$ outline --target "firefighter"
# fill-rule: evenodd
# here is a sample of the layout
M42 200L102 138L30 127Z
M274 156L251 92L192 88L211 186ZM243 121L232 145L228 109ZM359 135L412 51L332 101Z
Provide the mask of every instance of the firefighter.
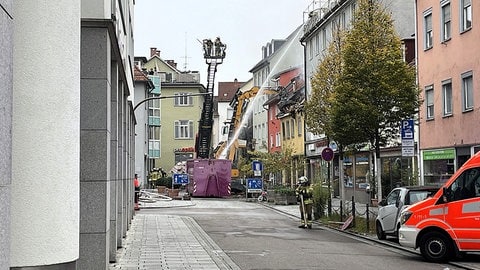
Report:
M298 186L296 190L297 201L300 202L299 211L300 209L301 223L298 228L312 228L312 217L313 195L313 189L307 177L301 176L299 179Z
M134 210L140 210L139 205L140 187L140 182L138 178L138 174L135 174L134 181L134 190L135 188L134 195L134 201L135 205L134 206Z

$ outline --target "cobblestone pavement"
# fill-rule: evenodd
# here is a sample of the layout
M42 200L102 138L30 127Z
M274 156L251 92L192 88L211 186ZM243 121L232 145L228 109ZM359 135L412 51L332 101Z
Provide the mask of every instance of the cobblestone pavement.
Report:
M200 227L192 218L172 215L146 215L137 212L132 222L131 227L126 236L123 247L117 251L117 255L118 261L110 265L109 270L130 269L207 269L211 270L216 269L240 269L213 241Z

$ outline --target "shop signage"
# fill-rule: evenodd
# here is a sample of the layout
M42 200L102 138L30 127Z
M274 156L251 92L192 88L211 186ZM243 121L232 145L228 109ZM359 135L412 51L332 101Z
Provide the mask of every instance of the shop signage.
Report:
M451 148L449 149L429 150L424 150L423 153L423 160L436 160L451 159L455 159L455 149Z

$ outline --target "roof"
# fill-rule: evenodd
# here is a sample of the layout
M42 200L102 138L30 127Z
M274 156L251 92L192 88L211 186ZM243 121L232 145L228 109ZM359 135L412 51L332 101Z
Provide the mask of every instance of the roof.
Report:
M149 79L141 69L136 65L134 67L134 81L149 81Z
M219 82L218 85L218 102L230 102L233 98L234 97L236 92L245 82L240 82L236 80L232 82Z

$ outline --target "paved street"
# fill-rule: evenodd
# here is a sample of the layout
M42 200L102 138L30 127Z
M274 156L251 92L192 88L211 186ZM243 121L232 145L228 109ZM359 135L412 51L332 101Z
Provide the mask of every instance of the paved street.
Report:
M375 264L376 259L380 262L388 258L392 266L412 263L412 269L480 269L480 263L471 264L470 268L458 268L452 265L440 268L438 264L423 263L420 257L400 251L388 251L388 247L381 249L375 244L363 244L357 240L346 238L340 234L333 234L318 226L312 230L297 229L298 213L297 205L278 205L253 202L247 203L243 200L233 199L194 199L190 200L162 200L141 203L142 209L136 213L124 242L124 247L118 250L118 261L110 265L110 270L121 269L288 269L289 256L298 257L299 245L307 247L305 261L299 269L328 269L371 269ZM306 259L313 250L318 250L312 254L329 252L329 259L321 255L321 260L312 258L312 263ZM353 268L351 263L352 257L344 257L353 253L363 266ZM237 217L225 215L222 211L236 213ZM257 239L258 243L252 243L249 239ZM232 227L228 224L238 224ZM371 256L377 258L372 261ZM331 267L335 265L339 268Z

